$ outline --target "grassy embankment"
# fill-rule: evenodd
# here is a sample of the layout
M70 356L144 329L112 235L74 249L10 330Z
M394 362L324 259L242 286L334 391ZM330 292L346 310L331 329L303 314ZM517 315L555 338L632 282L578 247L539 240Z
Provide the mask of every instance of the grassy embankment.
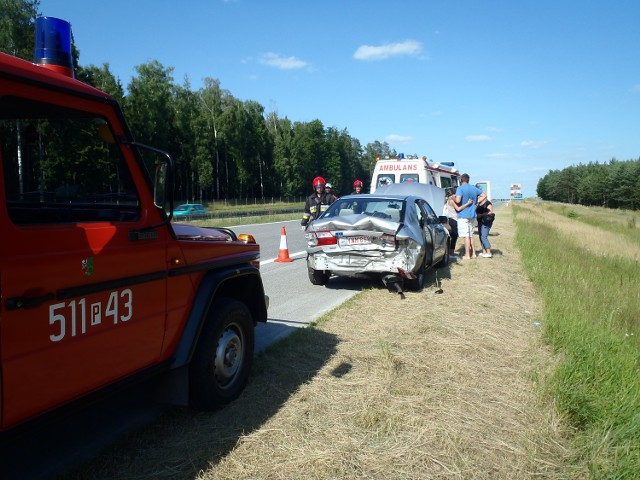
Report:
M518 244L521 250L525 268L544 301L543 336L558 355L559 362L547 386L559 409L575 429L576 451L581 452L575 463L586 465L591 478L640 478L640 285L640 217L638 213L556 204L526 202L514 207Z

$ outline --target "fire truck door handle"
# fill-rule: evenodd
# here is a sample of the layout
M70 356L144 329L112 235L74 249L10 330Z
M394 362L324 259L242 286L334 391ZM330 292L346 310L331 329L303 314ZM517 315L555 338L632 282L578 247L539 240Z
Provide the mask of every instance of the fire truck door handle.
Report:
M6 304L7 310L13 310L21 308L32 308L41 305L41 304L55 299L55 295L52 293L34 297L16 297L7 299Z

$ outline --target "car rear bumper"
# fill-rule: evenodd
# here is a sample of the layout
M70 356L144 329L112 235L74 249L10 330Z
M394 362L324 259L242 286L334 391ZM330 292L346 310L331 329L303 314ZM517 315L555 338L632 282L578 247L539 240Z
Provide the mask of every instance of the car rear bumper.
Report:
M356 252L327 254L323 252L310 253L307 259L308 266L315 270L327 270L334 274L356 276L359 274L365 275L375 273L396 273L400 270L413 272L411 271L417 270L415 255L409 256L404 252L394 252L390 253L374 252Z

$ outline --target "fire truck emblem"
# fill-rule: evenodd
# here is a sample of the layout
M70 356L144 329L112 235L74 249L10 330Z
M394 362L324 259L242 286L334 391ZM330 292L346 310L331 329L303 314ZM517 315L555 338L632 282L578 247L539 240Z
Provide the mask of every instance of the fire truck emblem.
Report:
M82 260L82 270L84 270L86 276L90 276L93 274L94 268L94 261L93 257L86 257L88 258Z

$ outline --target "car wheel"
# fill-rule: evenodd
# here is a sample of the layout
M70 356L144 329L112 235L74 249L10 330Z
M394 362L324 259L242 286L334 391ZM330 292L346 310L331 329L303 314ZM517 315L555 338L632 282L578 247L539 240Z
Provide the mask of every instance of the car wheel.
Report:
M415 273L416 277L415 279L404 279L408 289L414 291L421 291L424 287L425 280L426 262L426 255L422 262L421 267L418 272Z
M197 408L212 410L224 405L237 398L246 385L253 360L254 342L254 329L252 316L246 305L239 301L227 298L221 298L214 301L200 336L195 354L190 366L190 404Z
M449 250L450 244L451 243L447 242L445 250L445 253L441 261L436 264L436 268L441 268L445 267L449 265Z
M326 285L328 282L331 275L330 271L320 270L316 270L308 266L308 275L310 280L313 285Z

